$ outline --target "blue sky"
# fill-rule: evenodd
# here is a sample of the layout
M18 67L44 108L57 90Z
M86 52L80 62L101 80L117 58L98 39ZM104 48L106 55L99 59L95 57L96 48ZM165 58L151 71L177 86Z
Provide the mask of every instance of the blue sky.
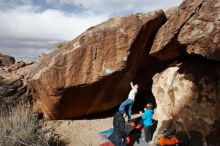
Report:
M154 10L161 9L165 10L174 6L178 6L183 0L1 0L0 3L0 52L6 54L12 55L18 60L24 59L25 60L37 60L40 53L47 53L53 50L59 41L68 41L73 39L88 28L116 16L121 16L136 13L142 13Z

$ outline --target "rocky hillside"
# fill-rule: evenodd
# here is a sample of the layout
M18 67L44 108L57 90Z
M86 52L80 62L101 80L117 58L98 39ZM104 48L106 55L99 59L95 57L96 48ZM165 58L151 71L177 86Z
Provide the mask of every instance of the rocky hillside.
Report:
M169 10L166 13L161 10L142 14L135 14L123 17L116 17L89 29L73 40L64 47L44 56L40 61L34 71L29 86L34 102L34 110L43 113L45 118L54 119L70 119L92 114L97 114L111 109L118 106L126 97L129 91L129 82L134 81L140 84L140 91L146 91L152 90L157 106L155 110L155 119L159 121L154 137L165 127L169 130L178 132L181 136L189 140L190 145L218 145L220 137L219 116L220 118L220 73L219 69L220 51L220 4L219 0L184 0L180 6Z
M2 67L0 67L0 106L8 106L15 105L21 102L26 102L31 99L27 96L29 96L27 93L27 87L28 83L32 70L36 67L36 63L34 62L27 62L19 61L17 62L11 63L11 65ZM2 60L6 60L13 57L11 57L4 55L3 54Z

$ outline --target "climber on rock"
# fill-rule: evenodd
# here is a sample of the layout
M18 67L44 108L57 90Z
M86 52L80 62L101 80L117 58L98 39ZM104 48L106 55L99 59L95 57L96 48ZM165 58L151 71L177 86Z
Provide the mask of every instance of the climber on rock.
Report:
M130 85L132 89L131 90L129 93L128 98L123 102L121 104L119 108L119 111L124 111L124 113L126 113L125 111L125 107L128 106L128 113L127 111L128 115L128 121L130 121L132 112L132 108L135 98L136 95L138 91L138 84L135 84L134 86L133 82L130 82Z

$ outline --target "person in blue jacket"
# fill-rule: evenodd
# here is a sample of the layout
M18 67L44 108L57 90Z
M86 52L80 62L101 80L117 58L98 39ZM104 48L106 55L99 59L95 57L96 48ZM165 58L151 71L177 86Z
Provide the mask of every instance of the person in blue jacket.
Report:
M143 120L144 126L145 141L148 143L151 141L152 137L152 131L153 119L152 121L153 115L153 107L152 103L148 103L146 106L146 108L144 114L141 115L143 116L141 116Z

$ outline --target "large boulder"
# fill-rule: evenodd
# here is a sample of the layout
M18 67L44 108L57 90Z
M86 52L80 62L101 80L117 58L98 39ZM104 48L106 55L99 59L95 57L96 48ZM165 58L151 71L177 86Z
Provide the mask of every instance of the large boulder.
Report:
M216 62L199 59L197 60L193 59L193 60L184 62L173 66L168 68L162 72L155 75L153 79L152 91L156 99L157 107L155 111L155 117L158 121L157 129L154 135L156 137L165 127L171 133L176 131L178 136L188 141L190 146L196 146L209 145L218 146L220 142L220 119L219 121L220 113L220 64Z
M178 39L181 44L183 44L187 45L186 51L190 54L199 54L210 59L220 60L220 8L220 1L218 0L205 0L202 5L198 12L190 18L186 24L182 27L178 36Z
M152 47L150 54L162 60L169 60L174 58L180 56L186 52L190 54L198 54L206 57L212 59L220 60L220 28L219 17L220 11L220 7L219 0L184 0L177 10L175 9L168 11L168 20L160 29L157 34Z
M66 119L73 118L106 111L120 104L126 97L130 89L129 82L134 79L137 69L143 60L148 54L155 35L160 26L165 23L166 19L164 12L162 10L143 14L136 14L123 17L116 17L89 29L83 33L64 47L53 52L43 57L33 74L30 85L30 89L33 96L34 104L34 110L37 112L43 112L46 118L55 119Z
M5 66L9 66L15 63L15 58L7 55L4 55L0 53L0 65L1 67Z

